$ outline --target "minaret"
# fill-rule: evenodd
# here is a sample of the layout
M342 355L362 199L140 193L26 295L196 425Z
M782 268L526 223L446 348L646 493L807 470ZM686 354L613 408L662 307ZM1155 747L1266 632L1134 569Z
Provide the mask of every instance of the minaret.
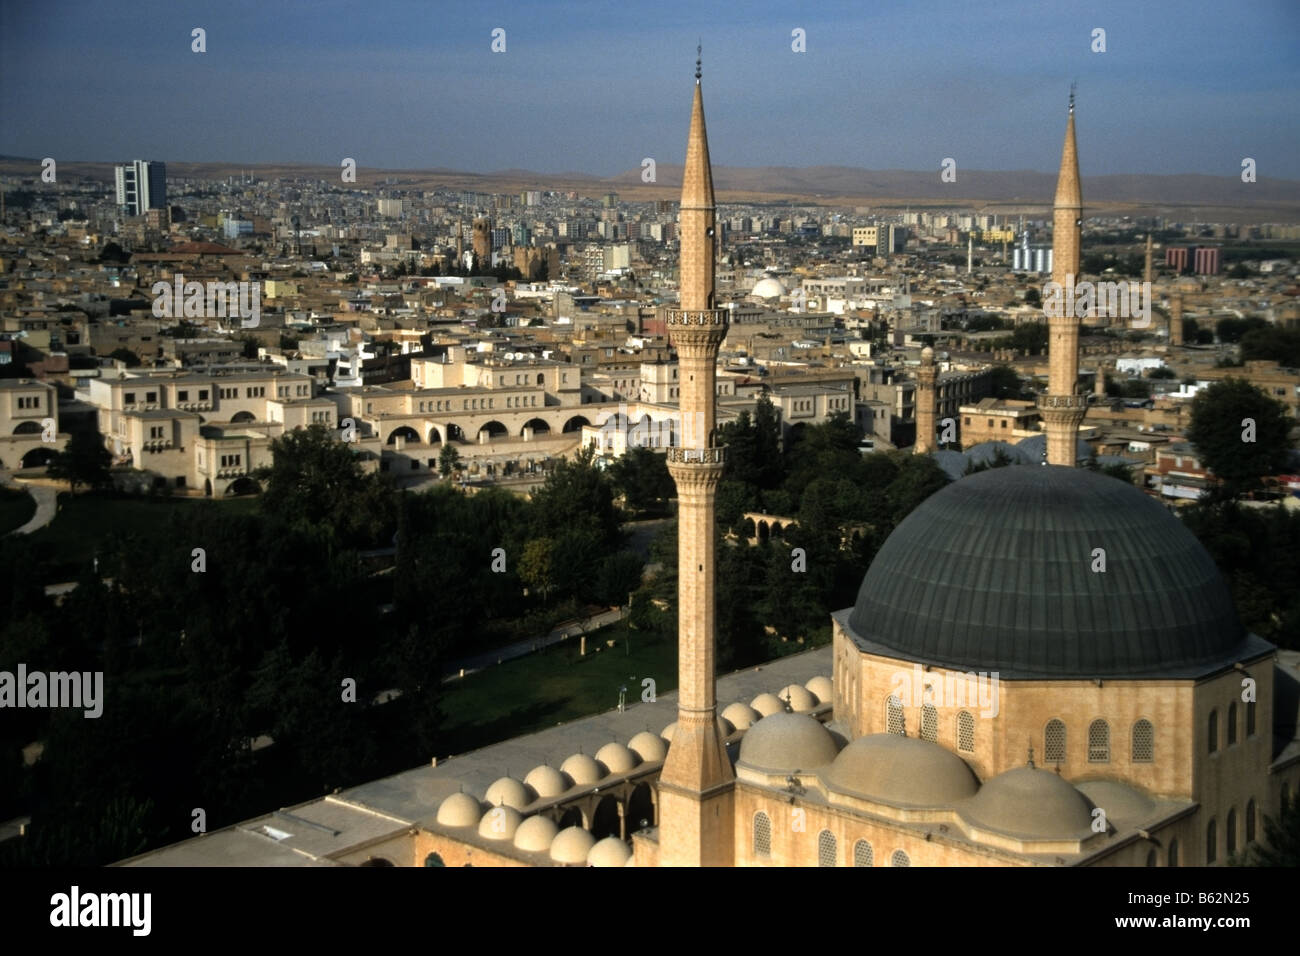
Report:
M1077 430L1086 413L1086 397L1077 394L1079 321L1072 309L1062 308L1059 315L1049 316L1049 390L1038 402L1047 437L1047 463L1054 465L1075 466L1076 460ZM1074 92L1071 88L1068 119L1054 206L1053 257L1052 278L1062 289L1067 300L1073 297L1073 287L1078 277L1080 259L1082 208L1074 119Z
M1148 233L1146 238L1145 251L1144 276L1144 281L1149 284L1152 282L1153 243L1152 235Z
M679 356L681 445L667 448L668 467L678 491L678 629L679 680L677 725L659 781L659 866L727 866L733 864L733 771L716 711L715 662L715 494L724 469L724 449L715 445L715 370L719 348L728 328L728 310L715 308L715 204L697 58L696 81L683 178L680 212L680 308L667 310L667 330Z
M1176 292L1171 297L1169 317L1169 341L1171 346L1179 347L1183 346L1183 301L1182 294Z
M913 454L925 454L933 451L935 447L936 429L935 423L936 411L936 388L937 368L934 363L934 352L932 347L926 346L921 351L921 365L917 372L917 383L915 401L916 435Z

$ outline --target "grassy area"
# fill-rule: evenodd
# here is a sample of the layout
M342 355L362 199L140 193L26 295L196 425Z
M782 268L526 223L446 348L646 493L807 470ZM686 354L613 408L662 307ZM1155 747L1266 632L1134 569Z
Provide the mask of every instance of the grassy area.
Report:
M160 537L166 528L168 516L176 510L195 506L200 499L121 496L88 493L75 495L60 493L59 498L59 512L50 524L30 535L33 542L50 548L53 561L59 565L71 564L86 558L97 542L110 533L130 531L145 537ZM249 513L257 509L257 498L236 498L217 502L232 514Z
M446 685L442 701L445 749L450 753L464 753L504 739L517 737L617 707L620 686L627 686L627 702L640 701L643 677L654 678L657 695L676 689L677 657L675 641L629 629L624 620L587 636L587 656L579 657L580 637L573 637L536 654L503 663ZM672 716L665 710L662 725L671 722ZM615 640L613 648L605 642ZM650 728L657 733L661 726Z
M0 535L6 534L23 525L32 517L36 509L35 500L25 491L21 491L9 488L0 488Z

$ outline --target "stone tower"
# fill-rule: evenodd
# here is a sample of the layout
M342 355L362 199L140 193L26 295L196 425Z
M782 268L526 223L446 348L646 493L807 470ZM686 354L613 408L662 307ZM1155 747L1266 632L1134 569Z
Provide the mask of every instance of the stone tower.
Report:
M678 608L679 700L677 725L659 781L659 866L727 866L733 864L733 771L716 711L715 662L715 494L724 469L724 449L715 445L715 369L719 348L728 328L728 311L716 308L714 284L716 238L715 205L700 82L699 60L684 169L680 216L680 308L667 310L667 328L679 360L681 444L667 449L668 466L678 492Z
M936 442L936 390L937 368L934 363L934 349L926 345L921 351L921 365L917 372L917 382L915 403L916 415L916 436L914 446L914 454L924 454L934 451Z
M1086 397L1076 393L1078 364L1079 317L1070 309L1060 309L1061 315L1049 316L1049 384L1047 394L1039 397L1039 406L1047 438L1047 462L1054 465L1075 466L1077 431L1086 413ZM1072 296L1072 287L1078 280L1081 242L1082 206L1074 120L1074 92L1070 96L1068 120L1054 205L1053 260L1053 281L1061 286L1067 299Z
M1144 273L1144 281L1149 284L1152 280L1153 268L1153 242L1152 235L1148 233L1146 239L1145 250Z
M1181 293L1175 293L1171 298L1169 317L1169 341L1172 346L1181 347L1183 343L1183 301Z
M491 218L476 218L472 224L472 247L474 255L478 258L481 270L486 271L492 267L491 255L492 251L492 232L493 224Z

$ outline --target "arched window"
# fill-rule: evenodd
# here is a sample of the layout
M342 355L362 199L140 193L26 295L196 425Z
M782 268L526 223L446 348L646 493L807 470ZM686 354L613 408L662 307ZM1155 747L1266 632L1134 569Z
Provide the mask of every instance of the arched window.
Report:
M892 694L887 701L887 733L904 735L905 731L903 710L900 698Z
M1256 732L1256 707L1255 702L1251 701L1245 703L1246 717L1246 733L1247 737L1253 737Z
M753 825L753 851L755 856L760 857L770 856L771 850L771 841L772 829L771 820L765 812L760 811L755 815Z
M1218 748L1218 719L1216 710L1211 710L1208 719L1208 753L1215 753Z
M1236 852L1237 844L1237 818L1235 808L1231 808L1228 813L1225 825L1226 853L1229 858Z
M1176 868L1179 864L1179 846L1177 838L1170 840L1168 852L1168 866Z
M1096 719L1089 725L1088 736L1088 761L1094 763L1109 763L1110 755L1109 726L1104 719Z
M1235 701L1229 705L1227 713L1227 745L1231 746L1237 743L1237 710Z
M921 738L931 742L937 742L938 720L938 712L934 705L926 704L922 706L921 725Z
M857 840L854 846L854 867L871 867L874 865L873 860L873 850L870 842L863 840Z
M818 867L832 867L836 866L837 844L835 836L828 830L822 830L818 836Z
M1064 762L1066 758L1066 728L1063 721L1054 718L1047 723L1044 735L1044 761L1048 763Z
M1250 844L1254 842L1256 838L1256 811L1255 802L1252 798L1247 802L1245 824L1245 840L1246 844Z
M1151 849L1148 853L1146 861L1146 867L1157 867L1157 853L1155 849Z
M891 866L896 867L910 867L910 860L907 854L901 850L895 850L891 857Z
M1216 862L1217 856L1217 829L1215 820L1211 819L1207 825L1206 834L1206 860L1207 864L1212 864Z
M425 858L423 864L426 867L445 867L445 863L439 854L435 852L430 852Z
M1153 762L1154 756L1154 732L1153 725L1149 720L1140 719L1133 725L1132 736L1132 762Z
M957 721L957 738L959 751L967 752L973 752L975 741L975 729L974 716L969 712L963 711L958 714Z

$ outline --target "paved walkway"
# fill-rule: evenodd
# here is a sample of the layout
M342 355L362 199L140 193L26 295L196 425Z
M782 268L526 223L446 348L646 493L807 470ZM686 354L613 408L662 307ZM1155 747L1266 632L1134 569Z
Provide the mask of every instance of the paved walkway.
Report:
M18 490L26 490L36 502L36 511L28 522L10 533L14 534L29 534L49 524L57 514L57 489L47 486L28 483L9 474L4 474L2 479L5 486Z
M585 619L564 624L543 636L519 641L491 651L471 656L452 662L444 667L443 684L448 683L487 667L527 655L576 635L587 634L624 618L627 614L627 608L618 608L602 612Z

